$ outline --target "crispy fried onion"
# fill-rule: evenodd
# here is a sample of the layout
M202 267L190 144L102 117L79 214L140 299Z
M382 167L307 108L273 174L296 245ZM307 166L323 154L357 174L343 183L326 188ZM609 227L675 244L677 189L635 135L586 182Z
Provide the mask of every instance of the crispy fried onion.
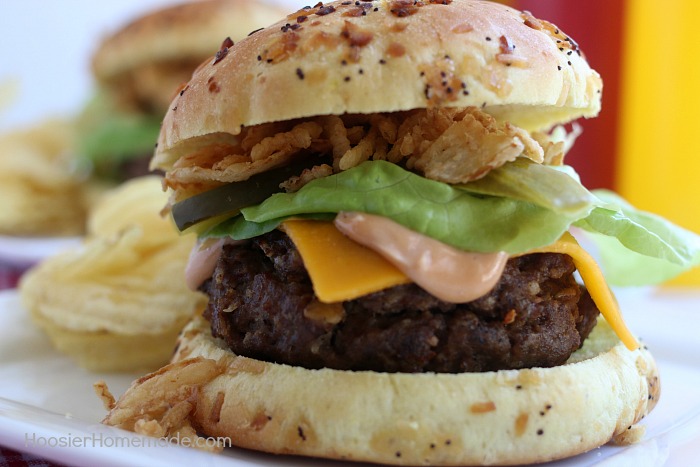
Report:
M527 157L540 164L546 159L543 144L547 147L547 159L554 160L561 157L565 145L553 142L544 135L538 140L522 129L508 123L502 123L476 108L471 107L464 109L440 108L381 114L361 115L322 116L309 119L263 124L243 129L241 135L233 142L206 145L180 158L166 177L165 184L174 189L187 190L197 185L197 191L223 183L245 180L253 175L285 164L301 155L319 157L318 165L282 185L289 191L295 191L311 180L354 167L367 160L386 160L403 165L431 179L451 183L464 183L482 177L491 170L519 157Z
M574 144L575 140L582 134L582 128L579 124L575 123L571 127L571 131L568 131L564 126L560 125L555 126L551 131L547 133L541 132L533 133L532 136L541 146L544 150L544 164L551 165L562 165L565 156Z
M210 382L225 371L220 362L202 357L195 357L168 365L155 372L142 377L134 382L117 403L102 380L93 385L96 394L102 399L105 406L110 412L101 423L148 436L160 438L210 451L221 451L224 446L198 435L191 422L193 412L197 406L197 397L201 386Z

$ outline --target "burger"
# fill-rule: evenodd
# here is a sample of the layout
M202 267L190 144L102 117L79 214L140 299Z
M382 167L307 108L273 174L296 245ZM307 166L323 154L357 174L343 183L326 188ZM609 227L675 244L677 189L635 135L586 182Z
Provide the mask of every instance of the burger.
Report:
M249 30L270 24L283 16L284 12L280 7L268 3L245 0L192 0L154 10L137 18L105 36L97 46L92 57L91 67L96 86L95 94L78 119L80 133L79 148L82 158L82 165L100 179L114 182L146 174L161 122L175 91L190 78L192 72L229 33L234 40L242 39Z
M476 0L396 1L318 2L237 43L227 43L197 70L169 107L151 166L164 172L164 186L171 191L170 212L180 230L200 236L186 272L188 285L209 295L207 310L184 328L171 364L136 381L118 402L106 396L110 412L103 423L156 436L226 439L237 446L274 453L404 465L471 465L543 462L581 453L609 442L628 443L639 439L644 429L638 423L655 407L661 388L653 357L626 326L607 281L593 256L581 247L573 234L604 238L598 253L604 259L612 249L635 270L645 269L662 278L698 263L697 236L636 209L611 192L589 192L562 160L577 131L567 123L599 113L602 83L575 41L551 23L500 4Z

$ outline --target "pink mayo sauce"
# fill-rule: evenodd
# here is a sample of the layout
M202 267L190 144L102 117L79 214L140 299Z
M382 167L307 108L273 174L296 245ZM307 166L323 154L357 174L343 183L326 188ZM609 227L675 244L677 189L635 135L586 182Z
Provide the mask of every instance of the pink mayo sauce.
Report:
M208 279L212 276L217 262L221 254L223 246L227 242L224 237L219 239L208 239L203 242L198 242L193 248L190 254L188 263L185 269L185 281L187 286L192 290L196 290Z
M406 228L395 222L380 216L351 212L343 212L336 217L335 224L340 231L355 241L379 253L421 287L436 297L447 302L460 303L469 302L485 295L493 288L500 279L509 256L506 252L486 253L466 252Z

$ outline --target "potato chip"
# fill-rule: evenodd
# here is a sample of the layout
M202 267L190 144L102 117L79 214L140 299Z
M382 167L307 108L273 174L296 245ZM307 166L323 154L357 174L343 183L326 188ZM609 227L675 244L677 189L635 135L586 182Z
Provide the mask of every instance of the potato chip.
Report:
M50 258L28 272L20 282L20 293L35 322L45 329L58 349L67 353L88 369L101 371L151 369L167 361L172 351L177 334L190 317L202 309L205 302L205 296L187 289L184 279L184 269L195 240L194 236L180 236L169 219L160 216L159 212L167 199L158 177L150 176L131 180L110 192L96 208L90 219L88 236L81 247Z
M74 146L75 133L71 123L63 120L48 120L27 129L10 132L0 135L0 197L3 201L3 208L0 212L0 234L29 236L40 235L71 235L80 234L84 231L87 208L83 194L83 177L76 169L71 151Z

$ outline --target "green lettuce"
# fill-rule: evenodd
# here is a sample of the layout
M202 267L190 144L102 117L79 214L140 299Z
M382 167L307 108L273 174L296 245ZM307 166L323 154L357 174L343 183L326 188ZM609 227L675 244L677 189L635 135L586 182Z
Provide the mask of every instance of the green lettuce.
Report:
M129 160L148 157L152 154L159 133L162 116L158 116L135 112L125 112L119 109L109 96L102 93L96 93L83 110L78 120L79 131L78 150L81 158L81 162L87 169L92 170L98 177L120 179L123 175L119 173L120 165Z
M83 133L79 148L82 154L96 164L104 159L117 163L134 158L152 154L160 129L160 119L143 115L129 114L114 114L110 118L93 122L89 131Z
M678 226L659 216L636 209L615 193L605 190L595 190L594 194L599 200L599 205L594 208L588 216L576 222L575 226L584 229L597 248L600 259L609 281L615 285L639 285L659 283L669 279L693 267L700 265L700 237L693 233Z
M554 167L535 163L528 159L520 158L514 161L491 171L483 178L458 187L469 192L501 197L505 197L533 203L559 213L566 213L579 217L589 212L596 199L588 190L581 185L577 174L571 167L565 166Z
M512 198L475 194L447 184L427 179L407 171L392 163L381 161L365 162L352 169L311 182L295 193L277 193L258 205L242 209L241 215L215 227L206 236L219 236L228 235L236 239L247 238L257 229L249 223L259 224L260 231L272 228L289 217L311 214L333 214L343 211L358 211L385 216L406 227L464 250L481 252L504 251L514 254L550 244L557 240L581 214L554 211L530 202L525 202Z
M589 192L580 183L573 169L536 165L526 161L516 161L493 171L479 181L455 186L427 179L385 161L370 161L341 173L312 181L295 193L277 193L260 204L242 209L240 214L214 227L204 236L230 236L236 239L251 238L276 228L283 221L292 217L332 218L340 211L358 211L385 216L408 228L464 250L481 252L504 251L515 254L551 244L573 225L590 233L599 250L609 281L614 284L637 285L659 282L700 264L700 241L698 236L677 226L662 218L636 209L614 194L606 191Z

